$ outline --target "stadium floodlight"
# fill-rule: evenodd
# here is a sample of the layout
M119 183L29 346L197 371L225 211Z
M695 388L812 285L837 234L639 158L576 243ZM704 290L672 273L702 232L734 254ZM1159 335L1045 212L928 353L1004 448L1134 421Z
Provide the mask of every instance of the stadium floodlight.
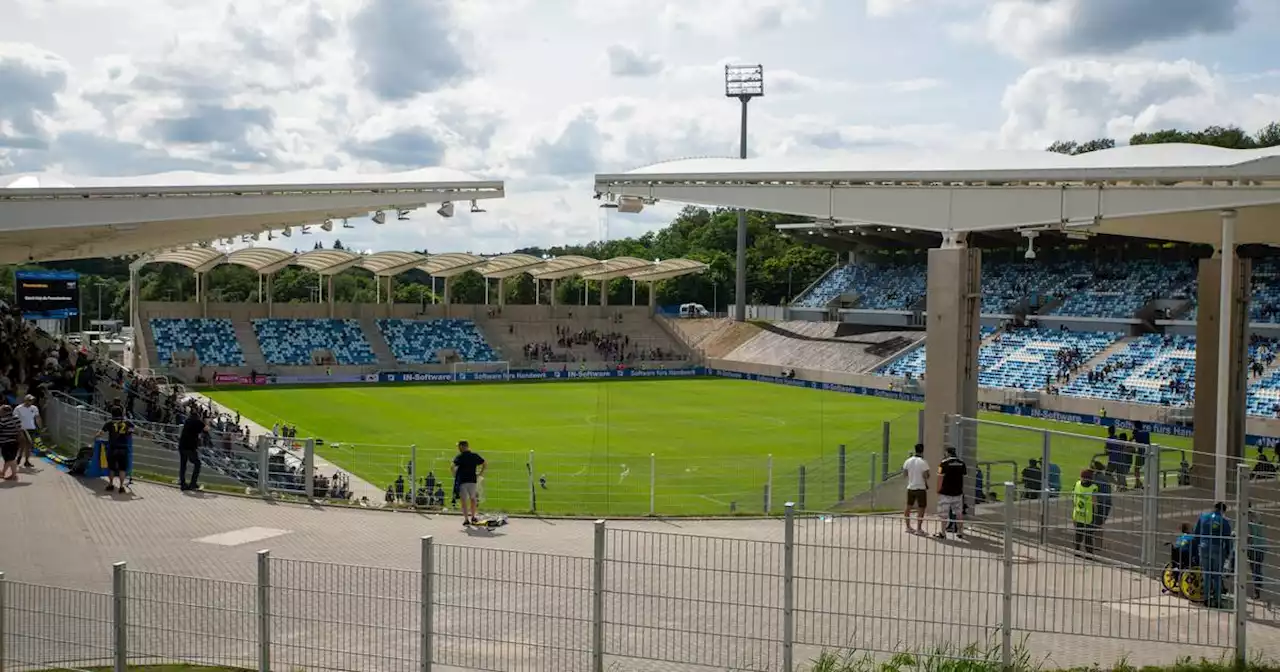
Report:
M409 221L409 216L410 210L406 209L397 209L397 221Z
M454 216L454 204L450 201L445 201L437 211L437 214L446 218L450 218Z
M381 225L385 223L386 219L385 213L380 210L374 213L371 218L375 224Z
M470 212L474 214L479 213L484 213L488 211L479 207L476 200L474 199L471 201Z
M285 237L291 237L292 233L291 227L285 227L280 233Z
M321 225L321 229L326 232L331 232L333 229L333 223L332 219L327 218ZM345 219L344 222L345 225Z
M725 65L725 96L733 98L746 98L762 97L764 93L764 85L763 68L762 64L746 65L742 64L734 65Z
M1038 231L1023 231L1022 235L1028 239L1028 246L1023 258L1027 260L1036 260L1036 253L1034 247L1034 241L1039 235Z
M623 196L618 199L618 202L615 206L619 213L634 214L642 212L645 206L645 201L639 197L629 196Z
M763 66L759 64L753 65L725 65L725 97L738 98L741 106L740 137L740 159L747 159L748 103L754 98L764 96L764 85ZM746 321L746 303L747 225L746 210L739 209L736 236L736 255L734 320L738 322Z
M342 221L342 228L347 229L353 229L356 227L348 222L348 218L344 217Z
M300 227L302 235L310 235L311 233L310 229L310 225L305 225L305 224Z

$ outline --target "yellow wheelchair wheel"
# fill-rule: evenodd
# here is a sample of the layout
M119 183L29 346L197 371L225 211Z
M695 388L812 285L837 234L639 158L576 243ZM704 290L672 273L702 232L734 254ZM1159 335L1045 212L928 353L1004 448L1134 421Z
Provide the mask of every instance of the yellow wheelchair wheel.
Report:
M1168 563L1165 567L1162 573L1162 586L1167 592L1176 594L1180 593L1180 572L1172 563Z
M1180 579L1180 591L1185 598L1193 602L1201 603L1205 600L1204 590L1203 577L1199 567L1195 567L1182 571Z

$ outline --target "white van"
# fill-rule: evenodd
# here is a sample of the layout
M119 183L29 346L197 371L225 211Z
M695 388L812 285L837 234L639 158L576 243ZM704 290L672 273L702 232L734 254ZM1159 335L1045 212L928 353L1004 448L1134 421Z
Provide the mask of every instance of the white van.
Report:
M680 318L697 318L710 317L711 313L701 304L695 303L688 303L680 305Z

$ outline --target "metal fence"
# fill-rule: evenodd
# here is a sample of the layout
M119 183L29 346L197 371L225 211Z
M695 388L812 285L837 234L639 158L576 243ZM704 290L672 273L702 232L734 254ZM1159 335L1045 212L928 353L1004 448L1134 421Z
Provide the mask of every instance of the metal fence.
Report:
M75 669L106 665L183 663L284 670L430 670L436 667L492 670L735 669L761 672L803 670L823 652L976 660L1017 669L1109 665L1125 659L1134 664L1167 664L1187 656L1236 659L1280 650L1274 614L1256 574L1275 569L1272 555L1255 555L1253 532L1272 540L1278 528L1241 524L1256 486L1242 469L1228 512L1236 534L1223 540L1230 553L1218 569L1228 601L1213 610L1163 588L1165 562L1125 563L1102 552L1113 541L1105 524L1095 531L1094 548L1039 542L1039 502L1010 482L999 487L1000 502L981 505L947 538L910 533L899 515L802 515L788 502L785 517L750 540L636 529L596 521L590 558L440 544L423 537L419 567L413 570L341 565L256 555L256 581L242 582L175 576L115 565L109 595L0 580L0 669ZM947 520L929 518L925 533L941 532ZM1202 576L1216 568L1202 562Z

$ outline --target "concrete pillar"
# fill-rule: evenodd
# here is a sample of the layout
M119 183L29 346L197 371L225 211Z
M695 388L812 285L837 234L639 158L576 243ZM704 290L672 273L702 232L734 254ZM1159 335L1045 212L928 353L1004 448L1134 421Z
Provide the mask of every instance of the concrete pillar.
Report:
M443 313L445 317L449 317L451 309L451 282L452 278L446 276L443 280L443 295L444 309Z
M505 305L505 278L497 278L497 290L498 296L497 304L500 308Z
M1248 372L1247 328L1251 287L1251 261L1234 257L1228 261L1231 282L1228 310L1220 310L1223 260L1218 256L1200 261L1197 303L1197 330L1193 454L1192 459L1192 486L1212 491L1220 484L1226 493L1235 480L1230 478L1243 451L1245 432L1246 391ZM1228 332L1226 377L1221 377L1220 357L1221 333L1224 325ZM1225 401L1225 433L1220 434L1218 402ZM1226 456L1224 479L1218 483L1219 450ZM1165 462L1161 468L1175 468L1176 464ZM1219 380L1225 380L1226 390L1219 389ZM1222 498L1224 493L1215 492L1215 496Z
M550 283L549 305L552 307L556 307L556 280L551 278Z
M600 290L599 305L603 307L608 305L608 290L611 279L602 279L600 282Z
M656 291L656 281L652 281L647 284L648 292L648 303L650 316L654 316L657 314Z
M942 459L948 414L974 418L978 410L978 369L981 251L964 247L962 241L952 238L945 241L943 248L930 250L928 256L927 295L927 356L925 381L925 426L924 430L925 458L934 466Z

